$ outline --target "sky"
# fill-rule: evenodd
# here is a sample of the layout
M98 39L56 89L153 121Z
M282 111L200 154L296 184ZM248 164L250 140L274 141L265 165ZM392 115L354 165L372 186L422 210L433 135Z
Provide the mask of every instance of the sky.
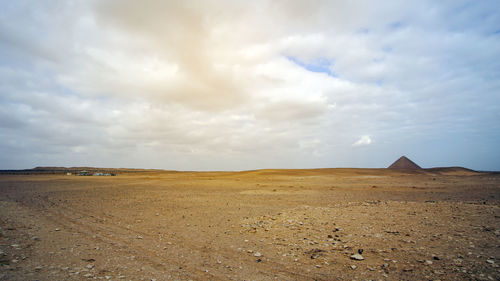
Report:
M398 1L258 1L218 0L210 1L60 0L0 0L0 169L20 169L38 166L79 166L145 168L180 170L242 170L268 168L386 167L404 154L422 167L459 166L481 170L500 170L500 6L497 1Z

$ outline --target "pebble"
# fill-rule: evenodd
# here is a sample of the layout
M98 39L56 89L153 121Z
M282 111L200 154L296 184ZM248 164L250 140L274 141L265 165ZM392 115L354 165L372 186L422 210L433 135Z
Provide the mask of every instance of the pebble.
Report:
M489 259L487 260L485 261L490 264L494 264L494 260Z
M360 260L358 261L363 260L364 260L364 257L362 255L358 254L354 254L349 257L354 260Z
M351 265L351 267L350 265L351 269L355 270L357 267L356 265Z
M253 255L256 257L260 257L263 255L259 252L257 252Z
M58 228L56 228L55 231L60 231L60 229Z
M93 274L89 273L88 273L84 275L83 276L87 278L93 277Z
M434 264L433 263L431 260L427 260L426 259L425 264L430 265Z
M93 266L95 265L89 264L86 266L87 269L91 269L95 267Z

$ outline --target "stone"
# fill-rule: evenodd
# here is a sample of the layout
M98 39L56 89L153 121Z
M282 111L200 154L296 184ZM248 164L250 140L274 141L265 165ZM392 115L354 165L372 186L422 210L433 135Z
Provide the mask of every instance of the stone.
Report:
M353 260L357 260L359 261L364 260L364 257L362 255L358 254L354 254L349 257Z
M426 260L425 263L427 265L431 265L434 263L430 260Z
M356 265L352 265L349 267L353 270L354 270L358 267Z
M494 264L494 260L489 259L487 260L485 261L490 264Z
M256 257L260 257L263 255L259 252L255 252L254 255Z

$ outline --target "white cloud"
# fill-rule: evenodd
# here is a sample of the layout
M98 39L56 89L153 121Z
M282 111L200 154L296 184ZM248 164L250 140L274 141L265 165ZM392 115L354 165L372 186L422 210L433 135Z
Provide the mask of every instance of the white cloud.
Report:
M317 167L385 164L400 154L426 153L429 139L437 145L452 135L459 137L474 135L500 141L500 120L500 50L499 19L494 12L494 0L475 3L420 1L411 4L395 1L376 3L369 1L291 1L279 2L202 1L100 1L40 2L33 3L18 1L6 4L0 15L0 140L0 162L5 168L38 165L41 159L48 164L151 167L178 169L234 169L270 167ZM353 161L360 150L351 146L369 145L363 159L374 158L360 163ZM360 132L369 132L378 137L375 144L365 135L353 144ZM317 61L325 62L322 72L310 71ZM480 142L467 148L483 146Z
M356 142L351 145L355 146L364 146L369 145L373 142L372 141L370 137L371 136L366 135L362 136Z

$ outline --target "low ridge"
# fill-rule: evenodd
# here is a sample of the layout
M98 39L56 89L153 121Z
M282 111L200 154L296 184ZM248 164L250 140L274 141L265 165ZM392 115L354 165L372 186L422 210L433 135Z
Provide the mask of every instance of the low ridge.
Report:
M401 156L400 158L388 167L388 169L413 169L411 170L419 169L417 170L423 169L405 156Z

